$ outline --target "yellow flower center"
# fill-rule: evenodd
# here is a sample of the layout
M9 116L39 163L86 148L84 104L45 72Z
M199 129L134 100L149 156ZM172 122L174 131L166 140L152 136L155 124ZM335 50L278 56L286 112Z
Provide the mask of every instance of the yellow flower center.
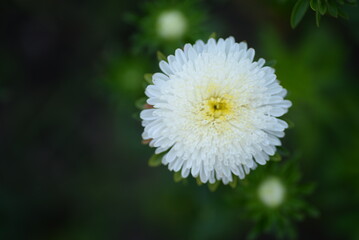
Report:
M228 120L230 116L231 116L233 112L233 108L232 97L228 95L225 95L221 97L214 96L207 99L203 101L201 107L201 111L204 115L205 120L212 122L216 121L221 121Z

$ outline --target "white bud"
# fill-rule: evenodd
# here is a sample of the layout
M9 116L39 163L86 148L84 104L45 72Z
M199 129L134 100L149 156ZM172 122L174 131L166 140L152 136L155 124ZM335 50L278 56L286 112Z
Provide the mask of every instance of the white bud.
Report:
M269 207L273 207L273 208L278 206L283 202L285 195L285 188L282 183L278 178L272 177L263 181L260 185L258 189L258 192L259 198L263 203L264 204Z
M184 34L186 30L187 26L187 22L185 17L180 11L176 10L172 10L170 11L166 11L160 14L157 20L157 32L161 38L168 39L168 40L181 38Z

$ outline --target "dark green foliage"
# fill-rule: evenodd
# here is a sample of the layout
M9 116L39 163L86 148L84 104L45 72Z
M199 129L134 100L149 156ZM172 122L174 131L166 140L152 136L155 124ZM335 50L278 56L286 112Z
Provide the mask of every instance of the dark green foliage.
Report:
M295 28L302 19L304 16L308 8L308 4L309 5L307 0L298 0L294 6L292 11L291 18L291 24L292 28Z
M338 16L346 19L348 18L346 14L343 10L344 5L356 6L356 0L301 0L297 0L292 10L290 23L292 28L295 28L303 18L308 8L308 4L315 13L316 24L319 28L321 16L328 15L337 18Z

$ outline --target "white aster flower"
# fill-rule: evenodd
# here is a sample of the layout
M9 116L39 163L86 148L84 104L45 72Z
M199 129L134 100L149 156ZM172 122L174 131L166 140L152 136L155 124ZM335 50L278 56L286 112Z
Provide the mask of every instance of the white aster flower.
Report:
M285 188L282 183L278 178L272 177L267 179L262 182L258 189L258 194L260 199L263 203L264 204L269 207L273 207L273 208L278 206L283 202L285 194Z
M264 67L265 60L253 61L255 51L247 46L245 42L235 43L234 37L230 37L225 40L221 39L217 41L210 39L205 43L199 39L194 45L186 44L183 49L177 49L174 55L168 56L168 62L161 61L159 65L163 73L153 74L153 85L149 85L145 92L148 97L147 103L153 106L153 109L146 109L141 112L142 124L144 126L143 139L151 139L149 145L156 148L156 154L168 151L161 160L170 170L179 171L184 178L190 174L194 177L199 177L203 183L222 180L225 185L232 180L232 173L242 179L251 169L255 169L256 163L264 164L269 160L269 156L274 154L277 146L281 145L279 138L284 136L284 131L288 126L286 122L277 118L285 114L291 105L290 101L283 99L287 92L284 88L280 86L272 67Z

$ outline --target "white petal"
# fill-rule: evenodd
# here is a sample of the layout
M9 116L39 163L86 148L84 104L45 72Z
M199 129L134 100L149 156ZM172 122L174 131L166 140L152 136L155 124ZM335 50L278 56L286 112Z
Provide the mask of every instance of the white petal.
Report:
M170 76L172 73L173 75L173 73L168 63L162 60L161 62L160 60L159 66L162 71L168 76Z

